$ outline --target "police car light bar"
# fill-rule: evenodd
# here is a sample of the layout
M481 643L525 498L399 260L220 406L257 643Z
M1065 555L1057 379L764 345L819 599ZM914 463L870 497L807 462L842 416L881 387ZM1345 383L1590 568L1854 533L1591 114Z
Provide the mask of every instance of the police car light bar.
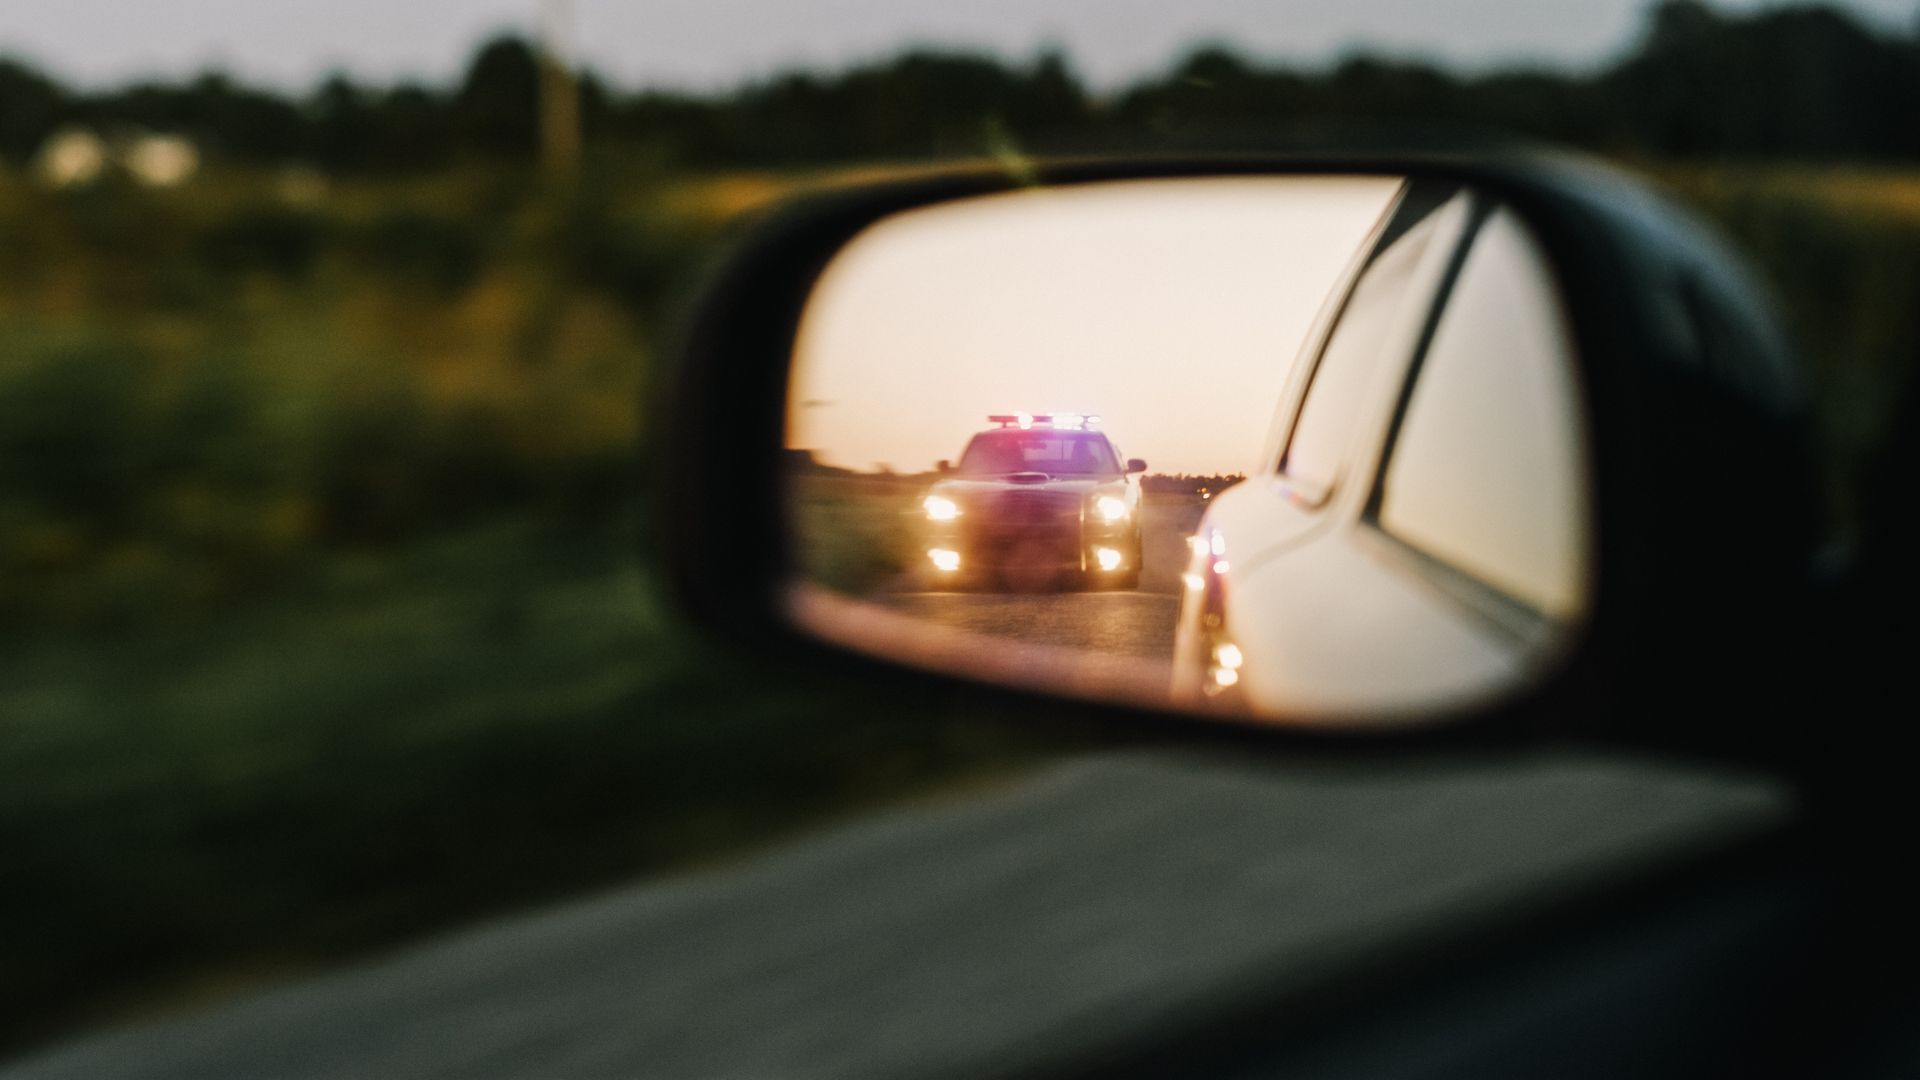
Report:
M1023 430L1030 429L1037 426L1071 430L1079 430L1100 423L1100 416L1072 413L1051 414L990 414L987 419L1003 428L1017 427Z

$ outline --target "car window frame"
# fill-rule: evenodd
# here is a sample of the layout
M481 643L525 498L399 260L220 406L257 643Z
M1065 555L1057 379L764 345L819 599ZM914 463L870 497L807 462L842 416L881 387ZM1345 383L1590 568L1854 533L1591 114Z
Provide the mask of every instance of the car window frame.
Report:
M1433 194L1420 193L1425 211L1410 220L1405 216L1419 180L1410 177L1382 216L1379 227L1367 240L1366 255L1348 277L1330 318L1311 344L1310 362L1284 406L1287 411L1276 448L1267 463L1287 498L1302 508L1315 513L1327 509L1348 478L1358 443L1358 415L1348 429L1346 442L1330 480L1323 485L1287 471L1287 466L1307 405L1322 372L1328 350L1341 329L1356 293L1370 270L1388 250L1414 228L1440 212L1457 197L1469 196L1468 217L1459 235L1453 238L1448 268L1437 283L1427 313L1430 317L1450 292L1457 261L1479 224L1473 213L1483 196L1465 183L1449 181L1425 181L1434 184ZM1415 340L1415 352L1423 350L1431 328L1423 325L1423 333Z

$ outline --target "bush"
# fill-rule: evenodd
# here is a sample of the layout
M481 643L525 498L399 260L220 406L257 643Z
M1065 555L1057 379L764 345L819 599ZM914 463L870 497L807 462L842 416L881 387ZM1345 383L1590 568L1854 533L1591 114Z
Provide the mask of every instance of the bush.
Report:
M301 282L311 273L330 237L328 222L313 212L282 206L257 206L240 209L230 218L212 225L198 238L199 257L216 273L231 276L261 274L289 282Z
M369 270L386 275L396 283L437 296L457 296L471 287L481 274L483 263L481 244L470 223L411 209L398 209L385 212L356 232L355 247L359 261Z

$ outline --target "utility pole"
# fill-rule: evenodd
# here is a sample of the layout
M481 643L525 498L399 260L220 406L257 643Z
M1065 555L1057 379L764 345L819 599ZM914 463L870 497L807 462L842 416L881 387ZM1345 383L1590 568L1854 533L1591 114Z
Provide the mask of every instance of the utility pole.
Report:
M574 20L573 0L541 0L540 73L541 102L540 119L541 164L546 174L556 183L570 187L578 171L582 139L578 85L572 52Z

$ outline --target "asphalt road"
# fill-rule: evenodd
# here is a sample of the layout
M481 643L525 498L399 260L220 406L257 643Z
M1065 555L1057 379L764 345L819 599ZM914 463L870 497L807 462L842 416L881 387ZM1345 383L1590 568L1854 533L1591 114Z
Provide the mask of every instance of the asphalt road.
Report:
M1756 781L1648 763L1561 756L1299 765L1271 757L1130 753L1080 759L967 801L899 810L759 860L669 882L639 885L457 933L265 994L80 1040L0 1067L0 1080L200 1080L206 1078L501 1080L517 1077L962 1077L1050 1074L1084 1075L1258 1004L1261 1017L1301 1016L1355 986L1393 987L1481 934L1498 935L1535 914L1780 828L1791 805L1783 792ZM1392 1056L1419 1031L1369 1033ZM1672 1007L1699 1002L1678 985ZM1554 1004L1590 1012L1588 997ZM1406 1074L1377 1066L1359 1075Z
M1110 656L1158 660L1170 663L1187 550L1186 540L1197 526L1207 504L1196 498L1149 499L1142 508L1143 569L1138 589L1044 592L922 590L912 583L868 598L888 608L948 629L1030 644L1075 647Z

